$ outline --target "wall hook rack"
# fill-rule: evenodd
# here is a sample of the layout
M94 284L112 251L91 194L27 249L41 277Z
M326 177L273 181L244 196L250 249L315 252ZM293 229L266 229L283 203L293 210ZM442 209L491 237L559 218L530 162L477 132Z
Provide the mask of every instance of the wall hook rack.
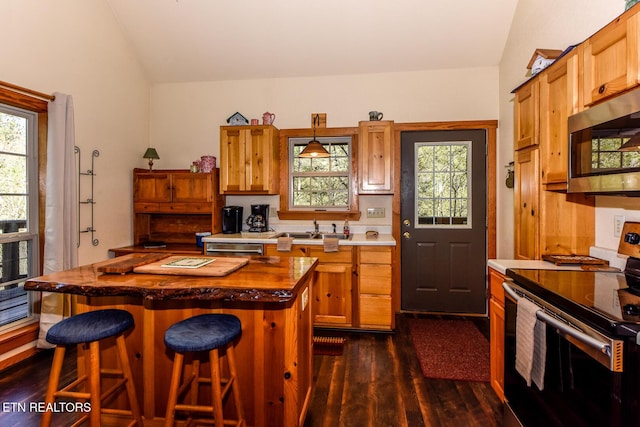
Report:
M96 247L99 243L99 240L93 235L96 231L94 225L94 208L95 204L94 193L95 165L95 160L100 154L98 150L93 150L91 158L91 168L83 172L81 165L81 151L79 147L75 146L74 151L77 157L77 162L78 178L77 182L78 206L77 219L78 217L78 241L77 246L80 247L80 237L82 233L91 233L92 245ZM81 205L86 205L90 206L90 225L82 229L81 226ZM84 199L81 192L81 188L83 177L89 177L90 183L90 190L88 198Z

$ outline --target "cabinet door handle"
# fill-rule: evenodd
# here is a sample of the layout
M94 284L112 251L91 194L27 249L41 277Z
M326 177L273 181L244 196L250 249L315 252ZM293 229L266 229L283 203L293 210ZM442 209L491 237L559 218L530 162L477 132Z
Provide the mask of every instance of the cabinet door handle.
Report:
M598 93L600 94L603 94L604 93L606 89L606 85L605 84L601 85L598 89Z

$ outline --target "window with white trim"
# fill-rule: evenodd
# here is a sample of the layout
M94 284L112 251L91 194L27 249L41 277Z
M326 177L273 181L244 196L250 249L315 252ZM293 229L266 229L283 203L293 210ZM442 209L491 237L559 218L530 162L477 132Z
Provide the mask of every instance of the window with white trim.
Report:
M298 157L309 141L309 138L289 138L289 177L290 181L289 190L289 210L302 211L306 210L315 211L344 211L350 208L352 199L351 186L352 177L351 162L352 151L351 144L351 137L318 137L317 139L330 154L330 157L318 158L319 157L308 158Z

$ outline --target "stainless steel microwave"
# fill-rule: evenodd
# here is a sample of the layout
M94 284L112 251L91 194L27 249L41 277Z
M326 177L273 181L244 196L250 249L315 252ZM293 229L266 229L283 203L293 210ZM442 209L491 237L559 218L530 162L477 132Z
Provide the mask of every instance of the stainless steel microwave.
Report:
M621 194L640 197L640 89L636 89L599 104L568 118L569 144L569 169L568 192L603 194Z

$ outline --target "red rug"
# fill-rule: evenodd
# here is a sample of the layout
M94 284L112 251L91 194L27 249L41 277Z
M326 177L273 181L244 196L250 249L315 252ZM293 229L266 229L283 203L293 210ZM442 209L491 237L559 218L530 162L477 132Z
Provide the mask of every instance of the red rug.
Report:
M485 382L490 382L490 367L489 342L471 320L417 319L408 319L408 324L413 344L416 350L423 374L427 378Z

